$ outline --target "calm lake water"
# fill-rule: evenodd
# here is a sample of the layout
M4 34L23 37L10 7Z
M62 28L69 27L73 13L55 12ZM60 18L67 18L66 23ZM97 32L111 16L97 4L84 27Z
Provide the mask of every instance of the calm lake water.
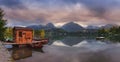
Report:
M64 37L64 38L56 40L50 40L50 42L41 49L37 48L38 49L27 48L29 47L19 48L9 49L10 52L13 58L16 59L16 62L120 62L120 43L111 43L111 41L107 40L96 40L95 38L77 37ZM7 45L6 47L11 47Z

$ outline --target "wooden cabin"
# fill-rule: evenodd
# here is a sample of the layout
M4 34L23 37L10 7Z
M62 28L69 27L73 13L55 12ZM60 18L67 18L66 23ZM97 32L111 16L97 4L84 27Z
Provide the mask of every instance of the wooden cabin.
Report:
M32 44L33 36L33 30L29 28L21 27L14 27L13 29L13 33L14 43L21 44Z

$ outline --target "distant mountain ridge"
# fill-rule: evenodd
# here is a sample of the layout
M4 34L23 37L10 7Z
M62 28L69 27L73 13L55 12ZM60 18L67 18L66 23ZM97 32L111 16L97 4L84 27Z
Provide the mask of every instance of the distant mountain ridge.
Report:
M89 25L85 28L88 29L99 29L101 27L90 25Z
M36 30L45 29L46 30L55 28L54 24L50 23L49 23L45 25L31 25L26 27L29 28Z
M111 28L115 26L115 27L119 25L113 24L107 24L103 26L99 27L98 26L88 25L86 28L81 26L81 25L78 24L73 22L70 22L65 24L61 27L58 28L61 29L62 29L68 32L76 32L86 30L96 30L104 28L107 29ZM35 30L45 29L46 30L53 30L57 28L58 27L55 27L53 23L49 23L45 25L31 25L26 27L31 28Z
M82 31L84 28L78 24L73 22L68 22L70 23L67 23L60 28L62 29L69 32L73 32Z
M101 26L101 28L108 29L112 28L113 27L118 27L118 25L114 24L107 24L103 26Z
M42 25L31 25L29 26L26 27L29 28L36 30L43 29L45 27Z

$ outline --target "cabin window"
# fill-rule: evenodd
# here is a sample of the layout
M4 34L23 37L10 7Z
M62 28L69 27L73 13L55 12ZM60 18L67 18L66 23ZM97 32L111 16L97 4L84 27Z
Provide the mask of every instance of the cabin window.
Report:
M26 35L26 33L23 33L23 35Z
M19 32L19 37L22 37L22 32Z

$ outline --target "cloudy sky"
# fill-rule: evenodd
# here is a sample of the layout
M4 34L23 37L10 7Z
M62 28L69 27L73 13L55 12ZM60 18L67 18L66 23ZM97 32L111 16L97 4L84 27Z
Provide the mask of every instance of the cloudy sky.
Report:
M8 26L12 26L21 25L25 26L37 24L45 24L50 23L50 22L55 24L56 26L60 26L64 24L72 21L77 23L83 26L92 25L96 25L113 24L119 24L120 26L120 0L0 0L0 6L4 11L6 15L5 14L5 19L9 20L8 21Z

